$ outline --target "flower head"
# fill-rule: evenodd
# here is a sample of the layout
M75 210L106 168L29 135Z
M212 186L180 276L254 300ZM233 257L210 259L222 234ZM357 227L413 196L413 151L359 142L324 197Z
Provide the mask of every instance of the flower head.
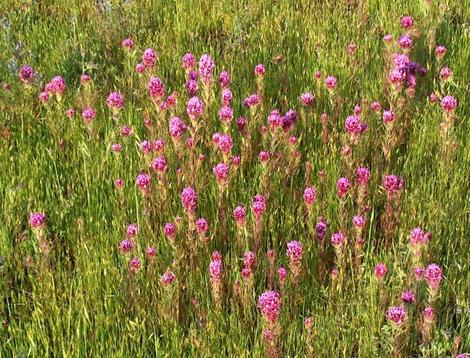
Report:
M199 118L202 114L204 109L204 103L197 96L193 96L187 103L187 107L186 108L188 116L193 120L195 120Z
M402 27L402 28L407 29L411 28L413 25L413 18L410 16L403 16L401 19L400 23Z
M250 251L244 253L244 265L245 267L250 269L251 270L253 269L256 263L256 256L254 252Z
M308 107L312 105L314 101L314 96L311 92L307 92L302 94L301 93L300 100L303 106Z
M191 70L193 70L196 64L196 60L195 56L191 53L187 53L183 56L182 61L182 65L185 70L189 72Z
M412 303L415 301L415 296L413 292L414 291L407 290L409 291L406 291L401 294L401 298L403 302L411 304Z
M246 211L244 207L242 206L237 206L233 211L232 215L233 217L233 218L237 224L238 225L243 225L245 221L246 215Z
M134 43L133 39L129 38L124 38L126 39L123 39L121 43L122 47L128 49L132 49L134 45Z
M227 183L229 175L229 167L227 164L223 163L218 163L213 169L213 171L219 184L219 185L223 185Z
M31 66L27 65L25 65L21 67L18 73L18 76L21 81L26 84L30 84L34 79L36 75L36 74L34 70Z
M276 291L266 291L259 297L258 302L258 309L259 307L264 318L268 321L273 323L276 322L279 316L281 308L281 299L280 294Z
M199 73L201 77L203 82L207 85L208 84L212 81L215 65L214 61L211 56L207 54L203 54L200 59L199 62Z
M367 185L370 179L371 174L369 169L365 167L358 167L356 170L356 179L358 184L361 185Z
M292 263L296 264L301 262L303 254L303 248L301 244L297 241L294 240L288 243L287 244L287 249L286 253Z
M221 258L216 257L218 258L212 260L209 265L209 271L211 278L211 280L218 281L222 278L223 267L221 259Z
M331 242L334 247L338 249L341 249L345 243L346 239L345 235L341 232L336 232L338 233L334 233L331 238Z
M187 212L191 214L194 213L197 207L197 195L195 190L191 187L188 187L184 188L180 195L183 206L186 211Z
M141 261L137 258L132 258L129 262L129 266L130 270L134 273L138 273L136 272L140 271L142 264L141 266Z
M156 63L157 59L157 55L154 49L150 48L147 48L144 52L142 58L142 63L147 67L153 67Z
M208 231L209 227L209 225L206 219L204 218L199 218L196 222L196 228L199 235L203 235Z
M122 253L128 253L133 250L134 246L135 248L135 243L133 240L129 239L125 239L121 241L119 245L119 248Z
M124 104L124 96L119 92L113 92L109 94L107 98L106 103L108 107L114 110L119 110L123 108Z
M229 72L227 71L222 71L219 76L219 82L222 87L223 88L227 88L230 83L231 77Z
M140 191L144 194L146 194L149 188L150 188L151 178L149 174L145 173L140 173L136 178L136 184Z
M445 112L450 113L454 111L458 104L456 99L452 96L446 96L442 98L441 103L441 107Z
M433 290L437 290L439 286L442 279L442 270L439 265L438 265L434 263L427 266L424 276L429 285Z
M266 70L264 65L262 64L257 64L254 70L255 76L262 77L265 75Z
M47 219L47 217L45 213L41 212L33 212L35 213L30 213L29 220L31 227L35 230L42 229L46 227Z
M165 93L165 87L162 81L159 77L151 77L147 85L148 92L150 96L151 96L153 100L159 100L164 97Z
M405 311L404 307L400 306L397 306L393 307L389 307L386 313L386 316L389 321L393 324L397 326L402 326L405 321L407 317L406 311Z
M166 271L160 278L160 280L164 287L166 287L170 285L176 280L176 276L175 275L172 271Z
M256 220L260 220L266 209L266 205L265 198L263 195L257 195L253 198L252 207L253 212L255 216Z
M388 196L392 196L402 191L404 187L405 183L402 177L394 175L386 175L384 179L383 184L385 189L386 189Z
M89 124L95 119L96 115L96 114L95 110L91 107L86 107L82 112L82 117L85 124Z
M382 263L378 263L375 267L374 272L376 278L380 280L381 280L384 278L388 271L388 269L386 265Z
M336 89L337 85L337 81L336 77L332 76L327 76L325 80L325 84L327 88L329 91L333 91Z
M134 223L127 225L126 234L127 238L133 239L134 238L137 236L139 229L138 230L138 225Z
M349 190L351 187L351 183L348 178L344 177L341 178L336 181L337 192L340 199L344 198L347 194Z
M164 227L164 234L166 238L170 239L174 239L174 238L176 234L176 226L172 223L166 223Z
M168 164L165 157L163 156L159 156L153 160L152 164L152 168L158 173L164 173L166 172L168 168Z
M171 117L169 123L169 130L170 136L174 139L178 141L186 130L187 128L186 124L178 117Z
M307 206L311 206L312 205L316 202L317 196L317 191L315 187L314 186L310 186L305 189L303 195L304 201Z

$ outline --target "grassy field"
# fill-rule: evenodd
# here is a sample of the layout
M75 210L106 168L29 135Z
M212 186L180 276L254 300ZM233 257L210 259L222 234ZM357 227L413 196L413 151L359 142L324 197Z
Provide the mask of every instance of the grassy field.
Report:
M139 1L3 0L0 4L0 201L0 357L230 356L239 357L452 357L470 350L469 188L470 160L469 102L470 58L470 5L467 0L427 1L342 0L297 2L288 0L224 1L195 0ZM195 54L194 74L182 67L184 53ZM176 115L186 124L186 131L168 130ZM151 53L143 60L145 49L153 47L158 57L153 67ZM230 84L219 81L221 71L230 72ZM371 176L357 174L358 167L368 167ZM121 42L128 37L134 41L131 48ZM142 74L134 66L146 61ZM188 93L189 85L198 86L198 92ZM216 65L204 60L209 53Z

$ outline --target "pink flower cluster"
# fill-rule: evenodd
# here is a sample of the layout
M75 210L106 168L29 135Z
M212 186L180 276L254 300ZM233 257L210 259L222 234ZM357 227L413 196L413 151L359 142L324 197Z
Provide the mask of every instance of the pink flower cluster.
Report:
M346 196L348 192L351 187L351 183L348 178L344 177L341 178L336 181L337 193L340 199L342 199Z
M307 206L311 206L312 205L316 202L317 196L317 192L315 187L311 186L305 189L303 195L304 201Z
M428 284L432 290L437 290L439 286L442 279L442 270L439 265L433 263L429 265L428 265L425 271L424 276Z
M180 197L184 208L187 213L192 214L196 211L197 205L197 195L195 190L191 187L187 187L182 190Z
M399 193L403 190L405 183L402 177L395 175L388 175L384 177L383 183L384 187L387 192L388 196L391 197L398 193Z
M220 281L222 277L223 267L220 254L218 252L214 252L212 255L213 260L210 262L209 267L209 271L211 278L212 281Z
M27 65L25 65L21 67L18 73L18 76L21 81L26 84L30 84L34 79L36 75L36 74L34 70L31 66Z
M294 240L288 243L287 244L287 249L286 253L290 260L291 264L298 264L301 262L303 254L303 248L301 244L297 241Z
M46 226L47 218L46 214L42 212L33 212L35 213L30 213L29 220L30 224L33 229L41 229L45 227Z
M258 302L258 309L259 307L263 316L267 321L271 323L275 323L280 315L281 305L281 297L278 291L267 291L260 295Z
M164 287L166 287L172 284L176 279L176 278L175 274L171 271L166 271L160 278L160 280Z
M255 218L257 221L261 220L262 216L264 213L266 209L266 203L264 195L260 195L259 194L254 196L252 204L252 208Z
M389 321L393 324L397 326L402 326L404 323L407 317L407 315L406 311L403 306L396 306L394 307L389 307L386 313L386 316Z
M123 108L124 104L124 96L119 92L113 92L109 94L107 98L106 103L108 107L114 110L120 110Z
M232 215L234 220L235 220L236 224L240 226L244 224L246 216L246 211L244 207L242 206L237 206L233 211Z
M207 84L211 83L213 76L215 65L214 61L211 56L207 54L203 54L200 59L199 62L199 73L203 82L207 85Z

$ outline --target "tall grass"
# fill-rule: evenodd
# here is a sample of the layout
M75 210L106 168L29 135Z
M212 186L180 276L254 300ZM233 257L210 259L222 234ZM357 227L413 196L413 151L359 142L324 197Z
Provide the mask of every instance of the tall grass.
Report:
M0 4L0 76L4 86L0 93L0 203L0 285L1 301L0 356L259 356L273 354L262 335L268 324L257 307L258 297L269 288L281 291L282 305L278 322L277 353L286 356L411 356L442 357L470 351L469 188L469 29L470 7L459 1L319 1L315 2L273 1L53 1L34 2L7 0ZM191 167L190 149L175 149L168 133L169 112L159 113L145 89L150 73L163 79L167 95L178 92L177 106L172 111L190 125L186 112L185 73L180 63L184 53L211 54L216 64L212 106L206 102L200 139L194 157L203 152L205 159ZM385 45L383 35L392 34L395 40L402 32L399 21L403 15L413 15L415 31L410 57L430 71L417 79L416 93L393 96L387 78L393 45ZM413 280L414 257L409 244L410 230L419 226L433 234L420 259L423 267L435 261L443 270L443 279L432 303L426 282ZM354 172L358 165L370 167L372 175L368 188L369 209L360 211L366 218L364 254L356 265L351 218L359 213ZM219 186L211 169L225 158L210 143L214 132L228 132L235 142L231 153L242 155L242 164L234 171L226 188ZM292 132L299 144L288 145L288 136L278 141L257 131L274 108L285 113L295 107L300 117ZM165 138L164 154L169 164L165 184L159 185L148 163L158 155L143 156L140 141ZM205 217L209 224L208 243L202 244L179 197L183 187L194 186L199 199L194 219ZM385 127L381 116L368 109L372 101L379 101L384 109L398 109L401 132L395 134L389 160L384 154ZM223 69L231 72L234 119L227 130L218 118L221 89L216 80ZM350 143L343 123L359 104L368 127L350 156L345 155L344 145ZM459 100L447 141L442 136L443 110L427 98L434 90ZM402 176L406 186L392 209L394 218L387 218L387 194L382 181L388 173ZM45 106L37 98L44 85L57 74L63 76L68 86L61 101L51 98ZM266 65L261 105L254 115L242 104L244 98L260 89L253 69L258 62ZM252 130L253 160L245 162L246 148L234 120L242 115L256 125ZM255 218L250 209L255 194L266 195L266 210L260 223L260 247L255 250ZM299 279L292 278L292 261L286 254L286 244L296 239L303 247ZM387 307L404 305L409 315L401 333L386 318ZM148 46L158 53L157 65L140 76L133 69ZM138 223L139 231L131 257L119 251L129 223ZM105 101L111 91L123 92L125 103L116 123ZM339 262L329 239L340 230L349 238L343 261ZM153 175L151 195L142 196L134 182L143 169ZM257 262L249 279L242 278L243 251L256 251ZM430 339L423 341L423 308L431 304L435 313ZM29 88L18 79L18 69L28 63L38 74ZM38 231L29 227L30 212L47 213L47 228ZM321 214L329 225L322 250L315 236L315 224ZM347 176L354 185L344 200L337 197L336 180ZM209 267L215 249L222 255L222 277L211 277ZM165 238L163 229L166 222L181 222L175 245ZM80 111L91 105L97 113L91 132L83 123ZM317 201L308 210L302 195L307 185L317 188ZM239 229L231 214L238 204L246 207L246 223ZM311 109L301 107L299 95L308 91L316 95ZM178 279L166 288L161 284L160 275L172 269ZM376 263L385 263L389 271L382 282L373 275ZM339 81L333 95L325 88L324 77L333 74ZM444 64L453 70L453 77L444 83L437 74ZM402 304L400 297L405 290L412 290L417 298L413 304ZM142 261L142 270L133 274L127 261L134 256ZM270 165L258 162L258 150L271 151ZM443 61L437 61L434 50L439 43L448 49ZM277 269L282 266L290 273L285 285L279 283ZM134 41L133 52L122 49L121 40L130 36ZM322 138L322 113L328 114L327 141ZM93 79L87 90L79 81L84 72ZM124 124L133 129L132 136L122 137L119 132ZM146 257L146 247L156 247L155 260ZM149 116L155 124L151 133L143 122ZM78 113L70 120L64 112L72 106ZM114 187L116 178L125 180L122 192ZM111 152L112 143L123 144L121 153ZM348 55L347 44L357 45L355 55ZM214 296L215 285L222 284L221 297ZM337 278L329 273L334 267L341 269ZM269 248L275 251L276 259L267 257ZM312 317L312 328L303 320ZM50 247L40 247L41 239Z

